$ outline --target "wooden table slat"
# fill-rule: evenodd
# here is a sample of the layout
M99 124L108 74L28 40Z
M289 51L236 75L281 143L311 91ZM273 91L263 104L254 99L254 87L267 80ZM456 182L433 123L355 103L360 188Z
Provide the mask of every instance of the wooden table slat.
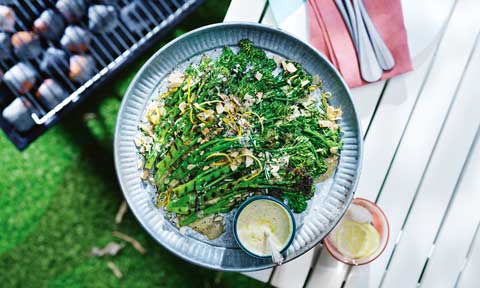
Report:
M465 19L466 10L471 9L466 1L461 1L456 8L441 44L433 65L419 99L414 109L411 119L390 169L388 177L383 185L383 191L378 202L389 218L391 230L391 238L383 255L378 259L370 264L368 275L356 273L354 268L345 287L356 287L368 285L367 287L378 287L383 275L391 253L400 234L401 228L418 185L420 181L434 143L437 137L457 85L461 78L462 72L467 63L468 57L473 46L474 39L463 37L461 42L458 35L471 35L476 32L459 24L473 19ZM369 279L367 284L364 279Z
M389 80L374 118L371 123L364 144L364 155L362 172L356 192L356 196L372 200L376 199L389 168L406 127L409 118L430 70L435 51L431 50L430 55L426 55L427 60L418 65L414 71Z
M264 17L261 19L261 23L264 24L276 27L277 25L277 24L274 17L272 9L270 6L268 6L265 11Z
M370 84L357 88L351 89L351 93L353 102L358 114L361 125L363 136L364 136L374 116L375 108L377 104L381 97L382 92L387 81L381 81L374 83Z
M456 286L460 288L477 288L479 281L478 267L480 267L480 222L477 225L476 235L471 246L471 250L470 250L466 260L467 261L464 269L459 276ZM477 173L474 177L473 181L474 181L478 184L478 169ZM480 163L479 159L477 163Z
M300 39L308 43L308 24L307 11L306 2L301 5L285 19L280 23L279 23L278 27L284 30L293 34Z
M266 4L267 0L232 0L229 7L223 22L243 21L252 22L259 22L261 16Z
M243 274L259 281L264 282L268 282L270 278L273 271L272 267L271 269L267 269L249 272L245 272L241 273Z
M402 238L395 251L384 282L387 287L400 281L408 286L416 284L421 274L427 258L432 250L432 245L445 213L468 155L480 123L480 113L478 113L480 89L477 82L480 69L480 59L477 55L468 67L476 67L468 70L463 80L457 93L444 127L437 141L432 157L422 180L404 228ZM455 262L453 256L452 261L448 266L448 270L455 271ZM445 281L449 274L444 274ZM462 243L458 243L460 250ZM455 251L455 254L461 251Z
M314 265L307 283L305 287L308 288L314 288L318 287L327 288L337 288L341 286L345 279L348 274L349 266L344 264L333 258L330 254L326 249L322 249L315 265Z
M309 273L310 268L314 259L315 249L311 249L303 255L285 264L276 267L273 274L270 284L276 287L281 288L299 288L303 287Z
M480 215L477 210L480 205L480 181L477 179L480 174L480 143L477 129L477 139L475 146L465 167L463 175L458 186L456 194L447 217L437 240L435 244L435 248L426 268L422 281L422 287L453 287L457 280L459 275L463 268L470 246L475 237L477 225L480 221ZM480 75L480 63L477 62L476 75ZM477 90L477 95L480 95L479 91Z
M430 45L433 39L437 38L442 33L442 29L446 22L455 4L459 0L424 0L420 1L416 0L402 0L402 8L404 16L406 29L409 42L409 48L411 56L414 61L422 54L431 49Z

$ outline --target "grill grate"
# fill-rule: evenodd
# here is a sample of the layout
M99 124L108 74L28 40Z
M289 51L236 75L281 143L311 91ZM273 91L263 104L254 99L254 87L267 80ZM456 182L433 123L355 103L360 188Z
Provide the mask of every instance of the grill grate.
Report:
M59 63L53 62L51 68L47 71L40 69L42 56L23 59L11 51L12 57L0 57L0 77L20 61L34 68L39 76L34 87L25 93L20 93L18 88L10 81L2 81L0 89L0 112L10 105L15 106L13 102L21 98L24 106L33 124L31 128L21 132L12 121L0 115L0 125L9 138L19 149L23 149L59 120L61 116L74 107L81 100L88 96L93 89L112 75L120 67L139 55L141 51L151 45L156 38L200 4L202 0L105 0L96 2L114 7L118 17L118 24L113 30L103 33L92 31L90 41L86 46L86 54L90 55L95 63L91 76L82 83L72 80L71 73L62 68ZM8 5L15 13L15 31L9 31L9 35L19 31L32 31L33 24L43 11L50 9L59 15L62 14L55 8L56 0L38 0L36 1L13 1ZM35 92L43 79L53 78L66 92L67 96L57 102L53 107L43 103ZM62 48L60 41L54 41L39 37L43 52L49 47ZM87 13L81 20L72 24L63 18L66 26L73 25L89 31ZM87 71L91 68L85 63L78 61L80 71ZM64 50L69 57L84 51L73 51ZM71 37L72 42L75 38L86 43L85 38L78 37L78 33ZM18 77L23 75L11 73L15 79L21 81ZM74 2L82 0L70 0ZM89 3L94 5L99 3Z

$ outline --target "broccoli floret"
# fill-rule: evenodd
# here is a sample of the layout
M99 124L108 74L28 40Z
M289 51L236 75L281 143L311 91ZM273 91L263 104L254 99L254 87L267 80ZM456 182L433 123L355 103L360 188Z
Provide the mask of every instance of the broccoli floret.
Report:
M296 213L300 213L306 210L307 206L307 200L303 194L301 193L289 192L285 192L284 194L283 192L283 196L288 202L288 207L293 210L292 211Z

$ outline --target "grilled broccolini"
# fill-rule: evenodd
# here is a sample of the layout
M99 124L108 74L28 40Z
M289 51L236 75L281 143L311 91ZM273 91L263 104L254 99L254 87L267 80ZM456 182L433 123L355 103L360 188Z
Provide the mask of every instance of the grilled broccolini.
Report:
M341 110L328 105L329 93L323 91L321 81L316 80L297 63L275 56L270 59L262 49L254 47L250 40L241 40L237 54L230 48L224 48L219 58L214 60L204 55L199 64L189 66L183 73L174 72L170 75L167 90L152 101L147 109L145 121L140 124L141 135L136 140L137 147L144 158L142 177L155 185L158 192L156 204L178 217L180 227L187 225L200 218L213 214L227 212L250 196L257 194L269 194L285 200L294 212L299 213L305 210L313 192L313 182L327 172L328 164L335 160L342 146L340 129L336 121L341 118Z

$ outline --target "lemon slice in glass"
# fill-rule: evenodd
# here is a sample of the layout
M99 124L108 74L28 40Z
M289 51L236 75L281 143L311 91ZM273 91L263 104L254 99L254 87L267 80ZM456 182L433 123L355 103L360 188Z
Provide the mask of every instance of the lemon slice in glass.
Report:
M345 256L356 259L365 258L369 257L377 250L380 245L380 236L377 230L369 223L361 223L347 220L342 222L340 228L336 231L335 240L336 248Z

